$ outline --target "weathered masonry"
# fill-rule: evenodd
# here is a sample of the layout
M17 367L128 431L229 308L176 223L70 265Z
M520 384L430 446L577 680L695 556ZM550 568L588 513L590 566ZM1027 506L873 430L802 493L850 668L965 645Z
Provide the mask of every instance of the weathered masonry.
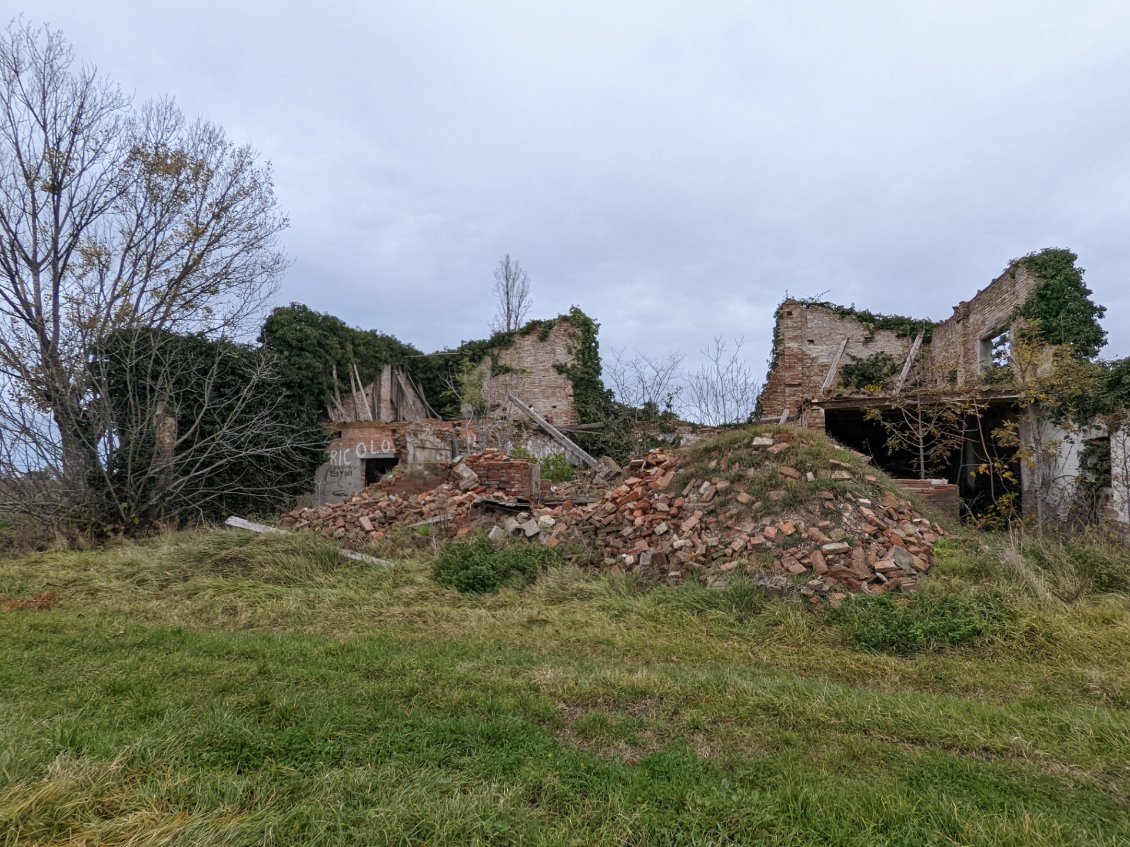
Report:
M943 322L885 316L829 303L788 299L777 308L772 365L759 403L763 416L784 413L805 426L826 431L845 444L867 454L896 477L937 479L927 494L932 498L959 497L963 514L976 518L1010 497L1028 516L1038 513L1067 521L1078 518L1081 481L1093 463L1108 469L1090 507L1092 519L1130 525L1130 466L1126 461L1127 432L1108 432L1101 426L1066 428L1016 388L1012 339L1021 327L1018 312L1044 280L1023 262L1015 262L985 288L953 308L953 314ZM1026 366L1042 376L1053 366L1052 349L1043 349ZM1026 458L1008 460L998 442L1011 431L1016 433L1012 455Z
M903 383L942 389L984 386L983 376L993 365L993 341L1008 333L1016 310L1036 288L1040 280L1029 268L1011 267L971 299L954 306L952 317L936 325L928 320L881 317L831 304L787 300L779 306L776 317L775 360L761 397L762 410L768 415L787 409L793 418L804 412L808 425L820 427L821 398L842 395L847 387L840 382L845 366L885 354L897 365L896 380L906 366L910 368ZM917 350L913 349L919 336L923 337Z
M577 327L568 321L557 320L544 331L517 334L509 346L497 349L476 366L473 378L481 387L483 413L487 416L507 420L523 419L523 415L508 402L507 394L512 393L518 396L535 411L552 424L568 426L577 423L572 383L564 369L574 364Z
M538 322L534 331L514 333L506 345L492 348L462 381L463 417L445 421L436 413L420 385L398 366L386 365L376 379L364 386L356 373L349 376L354 391L332 399L328 413L330 431L329 460L317 469L313 497L318 504L342 500L397 468L397 473L411 467L414 476L427 477L427 466L442 466L456 457L487 448L511 449L518 445L537 459L563 449L507 398L512 393L547 422L566 430L577 422L572 383L567 372L575 363L578 327L568 320Z

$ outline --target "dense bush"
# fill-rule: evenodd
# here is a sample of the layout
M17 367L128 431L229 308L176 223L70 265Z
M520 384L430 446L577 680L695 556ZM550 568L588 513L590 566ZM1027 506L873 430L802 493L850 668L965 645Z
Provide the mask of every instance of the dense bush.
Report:
M555 453L544 458L540 464L541 478L552 483L566 482L574 479L574 470L568 463L566 456L562 453Z
M533 583L542 570L562 563L562 556L554 549L531 544L521 543L497 547L481 532L469 540L453 542L440 550L433 565L433 577L441 584L465 592L495 592L505 583L523 586Z
M862 358L852 357L852 361L842 367L840 373L840 383L846 388L852 388L860 390L872 388L883 388L899 369L899 363L889 354L885 352L879 352L870 356Z
M849 597L839 609L831 611L832 618L859 647L875 651L905 654L936 651L949 647L968 643L998 631L1009 613L997 597L986 594L962 593L921 593L904 600L896 600L888 594L877 596L866 595Z
M1092 293L1083 280L1084 270L1075 266L1077 255L1067 249L1049 248L1016 260L1014 264L1023 265L1044 279L1018 311L1018 315L1028 321L1040 341L1052 345L1070 344L1079 358L1090 359L1096 356L1106 342L1106 333L1099 322L1106 312L1105 308L1094 303L1091 297Z

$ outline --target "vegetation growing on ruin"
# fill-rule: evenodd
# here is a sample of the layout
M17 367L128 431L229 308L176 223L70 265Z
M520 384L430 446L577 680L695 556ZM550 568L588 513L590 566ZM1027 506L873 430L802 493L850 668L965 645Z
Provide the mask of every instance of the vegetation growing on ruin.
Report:
M600 420L610 401L610 393L605 389L601 377L601 364L598 339L599 324L574 305L568 314L561 317L575 327L576 331L569 345L572 363L554 365L556 370L569 378L572 385L574 405L578 420L583 422Z
M259 340L274 352L281 364L289 397L308 414L321 421L335 389L332 373L337 367L337 390L344 394L351 391L349 373L355 364L364 384L374 381L387 363L401 367L417 382L434 410L443 417L455 418L461 415L461 389L467 373L489 358L491 375L514 373L516 369L496 360L494 353L512 347L517 337L536 334L539 341L547 341L554 326L564 321L580 329L575 354L585 360L567 371L584 403L592 396L592 361L596 360L596 379L599 384L599 355L596 345L596 323L576 307L556 318L532 320L516 331L497 331L487 338L464 341L454 349L428 354L387 334L351 327L334 316L313 311L301 303L275 309L264 324Z
M294 303L274 309L263 324L258 340L277 358L283 388L291 405L316 426L325 420L329 403L336 389L344 394L350 391L350 372L355 364L364 383L375 381L386 364L399 365L415 376L411 365L423 355L418 349L391 336L374 331L365 331L351 327L337 317L315 311L302 304Z
M541 479L551 483L559 483L571 481L575 475L574 468L569 464L565 453L551 453L540 461L540 467Z
M878 352L869 356L860 358L848 354L852 361L842 366L840 370L840 383L845 388L861 390L869 390L882 389L899 370L900 364L887 352Z
M923 333L923 342L927 343L932 339L932 335L939 322L928 319L876 313L851 306L844 306L815 298L805 298L793 301L804 307L818 307L829 311L843 318L851 318L863 324L871 331L891 331L898 337L915 338L919 332Z
M772 346L768 367L767 381L778 365L785 342L781 328L782 310L788 305L795 305L802 308L816 307L824 309L844 318L849 318L859 321L870 331L865 341L872 339L875 331L883 330L895 333L897 337L913 338L922 332L924 344L930 342L934 331L940 322L928 319L882 314L856 308L855 306L844 306L816 298L797 298L787 297L777 306L773 331ZM756 415L765 414L759 403ZM856 386L854 380L851 384L844 382L844 386Z
M1094 303L1091 297L1092 292L1083 281L1084 270L1076 266L1077 255L1068 249L1049 248L1013 261L1012 266L1024 266L1044 280L1016 312L1016 317L1024 319L1028 326L1027 331L1031 337L1049 345L1069 345L1077 358L1094 359L1106 342L1106 333L1098 322L1106 312L1105 307Z

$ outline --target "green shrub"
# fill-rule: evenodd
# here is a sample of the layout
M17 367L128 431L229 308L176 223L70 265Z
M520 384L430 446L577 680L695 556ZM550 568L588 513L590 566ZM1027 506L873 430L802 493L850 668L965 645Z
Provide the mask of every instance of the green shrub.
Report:
M859 358L852 356L852 361L842 366L840 373L840 382L843 387L862 390L872 388L882 388L898 372L900 365L889 353L879 352L867 357Z
M569 465L564 453L555 453L544 458L540 464L541 478L552 483L567 482L574 478L574 469Z
M433 565L433 575L438 583L465 592L483 593L496 591L505 583L523 586L532 584L543 569L563 563L562 555L552 548L526 543L510 544L496 548L485 534L480 533L469 540L451 543L440 550Z
M837 610L832 610L831 616L858 647L874 651L904 654L939 651L948 647L969 643L999 630L1008 614L1002 602L993 595L973 593L931 593L915 594L907 600L896 600L889 594L876 596L866 595L851 597Z

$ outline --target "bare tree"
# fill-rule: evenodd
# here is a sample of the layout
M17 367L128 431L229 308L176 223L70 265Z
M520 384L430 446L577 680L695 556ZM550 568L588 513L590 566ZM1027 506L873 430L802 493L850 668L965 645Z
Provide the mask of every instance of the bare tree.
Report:
M494 289L497 300L497 313L492 327L496 331L511 332L520 328L531 306L528 275L517 260L506 254L499 263L494 273L495 284Z
M914 471L921 480L940 473L944 475L949 462L966 441L970 417L979 421L981 411L972 401L935 394L926 395L919 390L891 397L887 409L869 409L864 415L865 419L879 423L887 436L885 445L889 455L905 453L911 456Z
M699 370L688 375L686 412L690 417L704 424L715 425L745 422L753 416L761 384L753 369L740 355L745 342L744 338L733 339L731 348L720 334L713 339L713 345L700 351L706 360Z
M680 381L683 356L673 351L662 357L652 357L638 353L629 358L624 349L613 351L612 357L603 363L603 375L618 401L626 406L641 410L651 409L655 414L672 411L682 390Z
M286 263L276 238L287 222L278 212L269 165L259 164L252 149L234 146L217 125L189 120L168 100L137 107L91 66L75 67L71 49L59 33L20 21L0 35L0 474L10 480L34 471L54 480L58 510L83 509L94 496L121 428L105 398L109 388L90 359L112 333L146 328L213 338L238 334L261 309Z
M618 350L602 363L602 375L617 403L608 405L605 419L599 421L606 432L615 434L621 450L630 456L639 455L662 442L664 430L670 431L675 418L675 403L682 389L680 385L682 354L671 352L662 357L652 357L637 353L629 358L624 350Z

